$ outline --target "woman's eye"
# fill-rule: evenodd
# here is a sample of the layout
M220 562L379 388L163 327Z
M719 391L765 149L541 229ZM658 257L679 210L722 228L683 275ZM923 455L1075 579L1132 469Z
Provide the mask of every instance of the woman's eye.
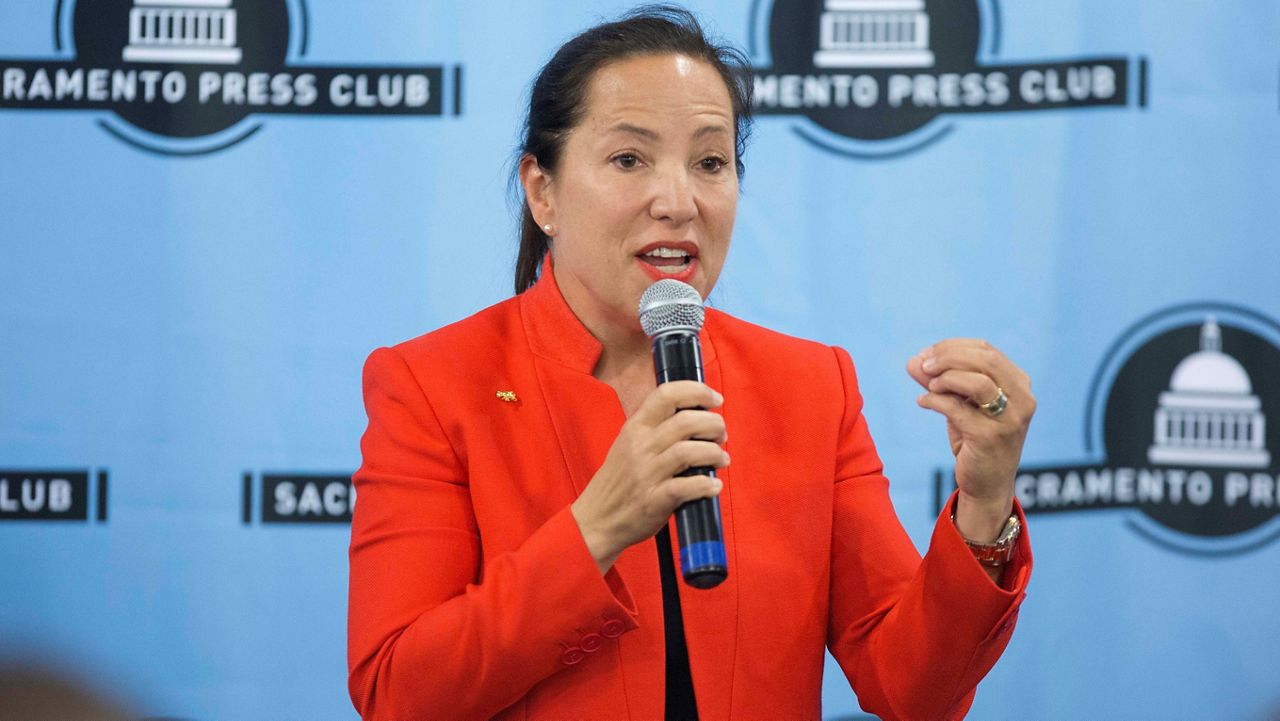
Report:
M700 163L703 170L710 172L717 172L724 168L727 164L727 161L719 157L714 156L702 159Z
M638 165L639 161L638 157L634 154L629 153L626 153L615 156L612 161L621 168L626 169L630 169L634 168Z

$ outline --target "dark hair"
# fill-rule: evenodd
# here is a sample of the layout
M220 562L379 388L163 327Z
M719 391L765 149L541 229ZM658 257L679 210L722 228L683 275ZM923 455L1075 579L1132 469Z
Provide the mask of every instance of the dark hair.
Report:
M582 120L588 87L596 71L608 63L637 56L660 54L682 54L706 62L720 74L729 92L735 123L735 164L739 179L744 173L743 155L750 130L750 67L744 54L728 44L718 44L709 39L695 15L682 7L666 4L640 6L615 21L592 27L566 42L537 75L530 92L528 111L523 127L519 158L531 155L545 172L555 172L568 133ZM515 293L520 294L536 282L540 266L550 240L533 218L522 191L520 198L520 246L515 271ZM513 179L518 188L518 159Z

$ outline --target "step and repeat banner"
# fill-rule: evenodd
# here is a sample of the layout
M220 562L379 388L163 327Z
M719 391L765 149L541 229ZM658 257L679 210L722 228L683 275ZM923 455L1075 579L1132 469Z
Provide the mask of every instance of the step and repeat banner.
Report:
M564 39L629 4L580 0L500 3L304 0L23 0L0 5L0 657L63 669L146 716L206 720L355 719L345 688L346 554L362 428L361 365L370 350L434 329L509 296L516 230L508 183L525 93L534 73ZM922 549L950 483L951 457L942 420L916 407L906 359L947 336L985 337L1031 373L1040 404L1017 481L1036 555L1036 571L1013 643L977 693L972 719L1266 719L1279 710L1280 540L1280 2L1250 1L708 0L691 6L752 59L757 117L731 255L711 303L757 324L848 348L859 367L869 417L904 525ZM843 674L828 658L823 714L836 719L860 713Z

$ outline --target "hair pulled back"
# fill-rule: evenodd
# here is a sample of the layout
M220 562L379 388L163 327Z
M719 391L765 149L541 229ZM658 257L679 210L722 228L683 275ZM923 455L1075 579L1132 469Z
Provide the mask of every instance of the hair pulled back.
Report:
M596 71L611 62L644 55L679 54L706 62L718 72L729 91L735 124L735 167L740 179L745 168L742 160L751 126L750 67L745 56L736 48L709 40L696 16L682 7L668 4L643 5L614 21L592 27L566 42L540 71L531 88L527 115L523 126L519 157L532 156L546 173L555 173L569 132L583 120L589 85ZM542 259L548 248L550 240L536 222L521 191L520 245L515 270L515 293L521 293L536 283Z

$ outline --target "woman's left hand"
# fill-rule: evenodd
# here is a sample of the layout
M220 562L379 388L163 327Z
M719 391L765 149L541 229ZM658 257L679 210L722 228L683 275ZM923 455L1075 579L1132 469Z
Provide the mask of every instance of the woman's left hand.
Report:
M961 508L980 525L999 530L1011 509L1016 475L1027 430L1036 408L1029 377L1000 351L983 340L948 339L928 347L907 363L908 373L928 391L917 399L918 405L945 415L951 448L956 460L955 475L961 496L956 523L961 526ZM1005 408L998 414L990 413L1001 392L1008 399Z

